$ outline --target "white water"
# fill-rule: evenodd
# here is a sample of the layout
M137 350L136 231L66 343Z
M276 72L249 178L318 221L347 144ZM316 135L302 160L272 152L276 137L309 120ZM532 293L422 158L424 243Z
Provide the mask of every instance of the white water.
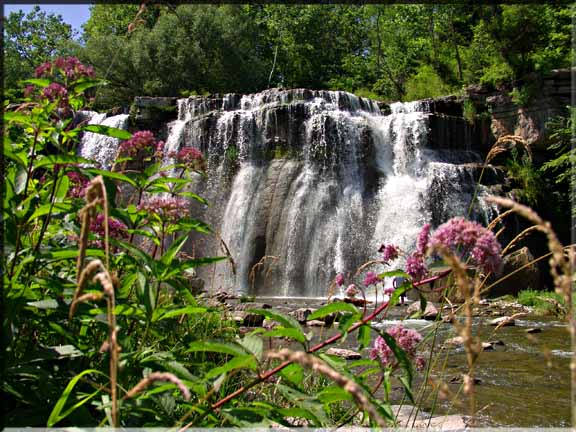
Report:
M420 103L391 104L391 115L383 115L375 102L342 92L273 89L253 95L226 95L221 100L196 97L178 100L179 118L169 125L166 152L176 151L185 146L197 147L206 155L209 167L208 181L201 192L212 205L205 216L227 245L236 264L236 275L231 274L228 264L215 266L216 280L209 283L213 288L272 297L326 297L336 273L354 272L358 266L379 256L377 249L381 243L393 243L410 253L423 224L430 222L437 225L452 216L467 215L474 188L474 180L469 168L462 163L479 160L472 151L447 154L427 147L428 123L428 108ZM109 167L111 150L91 134L82 143L86 157L98 157L99 162ZM475 204L474 216L486 222L492 210L481 199ZM205 254L220 255L221 249L206 249ZM264 264L251 272L262 258ZM486 192L480 187L479 198ZM205 277L214 277L211 270Z
M101 134L86 132L83 136L79 147L78 154L87 159L95 161L102 169L110 169L116 159L120 140L116 138L106 136ZM108 117L105 114L93 113L88 124L103 125L126 130L129 116L125 114Z

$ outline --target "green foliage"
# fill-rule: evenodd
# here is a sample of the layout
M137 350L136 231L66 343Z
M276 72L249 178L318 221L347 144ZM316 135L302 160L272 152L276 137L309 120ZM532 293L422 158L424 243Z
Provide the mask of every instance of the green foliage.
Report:
M175 96L182 95L233 92L247 93L274 86L320 88L350 91L377 99L403 100L447 94L465 85L478 82L496 86L532 71L545 72L555 68L569 66L570 8L566 6L486 5L277 5L145 5L95 5L85 29L86 48L83 54L111 82L111 87L99 94L100 105L108 106L126 103L135 95Z
M449 86L444 83L438 73L433 68L431 65L423 65L418 69L416 74L406 81L406 94L404 99L408 101L439 97L440 96L449 94L452 90Z
M468 98L464 100L463 105L463 116L471 125L475 122L477 114L477 110L475 104Z
M516 191L516 196L518 200L532 206L537 205L543 196L544 184L542 176L540 172L534 165L529 157L525 154L520 158L515 148L511 151L511 156L506 163L506 168L508 176L514 181L517 186Z
M563 297L555 292L527 290L523 290L518 293L518 301L521 305L532 307L535 313L543 315L554 314L558 314L558 304L562 308L566 307Z
M32 76L35 67L57 56L72 55L77 51L79 45L73 40L74 34L71 26L63 21L61 15L49 14L41 11L39 6L35 6L27 15L21 11L10 13L5 19L3 28L4 34L4 88L15 90L19 88L18 81L26 77Z

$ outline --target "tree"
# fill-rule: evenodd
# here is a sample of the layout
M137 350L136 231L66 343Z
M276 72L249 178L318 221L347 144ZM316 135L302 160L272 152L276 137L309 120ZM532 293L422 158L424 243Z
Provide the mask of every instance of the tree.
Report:
M60 15L51 14L41 11L39 6L35 6L31 12L25 15L22 11L10 13L4 24L4 53L5 57L4 70L4 83L5 89L15 89L19 80L32 76L34 71L35 67L57 56L73 55L77 50L79 45L73 39L75 35L70 25L65 23Z

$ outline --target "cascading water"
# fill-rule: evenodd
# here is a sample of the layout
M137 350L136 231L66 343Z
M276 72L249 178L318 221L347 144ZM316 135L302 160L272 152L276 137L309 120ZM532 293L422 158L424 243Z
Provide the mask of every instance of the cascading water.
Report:
M220 264L214 269L204 271L204 276L213 280L210 286L258 296L325 297L336 273L355 270L359 265L378 256L376 251L381 243L393 242L410 252L422 225L427 222L436 225L455 215L466 215L474 193L475 181L467 162L478 162L479 156L470 151L451 151L448 159L441 150L427 148L428 116L427 107L419 103L392 104L390 115L383 115L375 102L343 92L274 89L248 96L229 95L212 99L196 97L178 100L179 118L170 125L167 144L173 151L183 146L194 146L208 155L209 179L201 192L213 205L204 216L228 247L235 263L235 275L227 264ZM481 188L479 198L473 207L473 217L488 220L491 209L482 204ZM221 254L215 245L200 252L204 254Z
M78 154L87 159L95 161L103 169L110 169L116 159L120 140L116 138L89 132L85 132L79 146ZM89 124L103 125L121 129L126 129L128 124L129 115L124 114L107 117L105 113L101 114L91 112L87 112L88 120Z

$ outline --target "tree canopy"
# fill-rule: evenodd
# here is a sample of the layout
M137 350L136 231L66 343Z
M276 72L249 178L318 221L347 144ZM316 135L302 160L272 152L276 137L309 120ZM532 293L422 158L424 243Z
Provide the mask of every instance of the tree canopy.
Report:
M544 73L552 69L570 66L571 19L573 6L565 2L552 4L437 5L433 4L352 5L338 4L287 5L275 4L226 5L192 4L99 4L91 7L91 17L84 27L81 60L94 65L100 76L108 80L111 85L99 95L100 105L128 104L135 95L172 96L194 94L256 91L275 86L345 90L384 100L411 100L456 92L466 85L480 83L496 87L507 81L519 79L530 73ZM50 57L61 54L72 37L70 27L53 15L46 15L36 9L31 15L11 14L5 25L6 82L9 88L19 78L29 75L30 68Z

